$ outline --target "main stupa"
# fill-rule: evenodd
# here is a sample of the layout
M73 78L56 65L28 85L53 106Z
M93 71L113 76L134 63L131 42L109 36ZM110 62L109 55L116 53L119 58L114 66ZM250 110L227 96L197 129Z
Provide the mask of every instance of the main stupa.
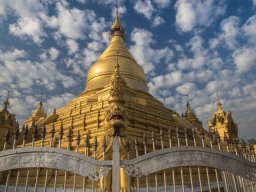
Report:
M191 128L193 124L183 118L173 110L167 108L159 101L150 94L148 90L144 72L142 68L136 61L125 45L123 39L125 32L123 27L117 15L111 28L109 45L95 63L89 68L84 91L79 95L73 99L65 106L59 109L55 109L49 116L44 116L41 100L38 107L24 124L30 127L33 123L39 127L45 125L51 127L53 123L57 131L62 126L65 132L70 128L74 133L79 131L81 135L90 133L91 137L96 136L100 139L109 135L109 132L113 132L113 125L117 122L122 123L123 133L126 137L141 136L147 131L158 130L162 128L166 130L170 127L177 127L175 126Z
M177 126L183 128L191 128L195 126L187 120L183 118L176 112L166 107L149 93L148 90L144 72L142 68L136 61L125 45L124 38L125 32L117 13L117 15L111 28L110 35L110 42L108 46L95 63L89 68L84 91L79 95L73 99L65 106L59 109L56 109L49 115L45 117L41 101L31 116L25 122L24 127L28 126L35 125L39 128L46 126L46 132L50 132L53 126L58 133L62 128L66 135L70 129L74 135L80 133L82 138L90 135L90 143L94 143L93 138L96 137L101 142L106 138L108 145L106 150L111 149L112 136L115 134L130 139L137 137L141 138L146 136L151 137L152 130L158 133L161 128L165 134L169 128L175 129ZM68 142L63 139L62 147L68 147ZM80 147L79 152L84 153L84 147ZM98 159L102 158L100 151L97 155ZM49 136L44 142L50 142ZM34 144L40 146L40 140ZM33 131L31 128L29 131L31 135Z

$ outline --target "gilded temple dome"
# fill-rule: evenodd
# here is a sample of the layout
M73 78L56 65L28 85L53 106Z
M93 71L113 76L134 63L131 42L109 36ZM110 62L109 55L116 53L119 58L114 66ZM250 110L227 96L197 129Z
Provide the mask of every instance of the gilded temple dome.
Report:
M38 104L38 106L34 111L32 114L32 117L44 117L45 115L45 111L44 113L42 101L41 100Z
M118 16L117 16L111 28L111 40L109 45L103 53L93 65L89 69L86 83L85 92L94 90L102 88L109 83L111 76L114 72L117 61L120 66L120 72L125 80L129 88L135 89L140 91L147 92L147 85L145 79L145 75L143 70L141 66L137 64L134 58L128 50L124 44L123 39L125 33L123 28L119 20Z

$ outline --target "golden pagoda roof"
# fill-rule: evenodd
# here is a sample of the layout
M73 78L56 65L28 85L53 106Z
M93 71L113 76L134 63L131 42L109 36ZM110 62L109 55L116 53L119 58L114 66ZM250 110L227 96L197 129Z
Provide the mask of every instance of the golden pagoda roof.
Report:
M195 114L192 110L190 106L189 102L187 102L185 114L185 116L184 114L185 118L197 118Z
M121 23L118 15L117 15L114 22L111 27L111 33L110 31L111 38L114 36L119 36L123 37L125 36L125 32L123 27Z
M215 130L219 131L221 139L222 139L223 141L225 136L229 138L232 142L233 141L237 138L238 134L238 127L236 123L234 121L232 117L232 115L230 111L224 111L222 107L222 104L218 97L217 102L217 110L213 115L212 113L211 117L208 122L209 128L212 132Z
M32 117L44 117L45 115L45 111L44 113L42 101L41 100L38 104L38 106L34 111L32 114Z
M1 123L2 122L7 122L10 116L10 111L9 113L8 108L10 104L9 102L9 98L7 96L7 98L4 102L3 108L0 112Z
M111 76L114 72L116 63L117 63L117 59L120 66L120 72L127 83L128 87L145 92L148 90L143 69L135 60L123 42L124 30L119 20L118 16L117 16L111 28L111 40L109 45L103 53L95 63L89 69L86 83L85 92L104 88L104 86L108 84Z
M203 128L202 125L202 123L198 118L191 108L190 105L189 101L187 99L186 109L185 114L184 112L183 118L195 126L201 129Z
M9 93L8 95L5 101L4 100L3 108L4 109L0 110L0 128L1 130L6 129L10 129L11 132L16 129L17 126L18 128L18 124L16 120L15 115L10 113L8 109L9 105L10 107L9 98Z

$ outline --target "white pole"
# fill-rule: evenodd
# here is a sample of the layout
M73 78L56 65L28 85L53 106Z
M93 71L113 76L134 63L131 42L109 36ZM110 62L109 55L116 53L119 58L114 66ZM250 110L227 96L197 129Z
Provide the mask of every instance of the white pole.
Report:
M120 151L119 140L117 136L114 139L113 149L112 160L112 192L120 192Z

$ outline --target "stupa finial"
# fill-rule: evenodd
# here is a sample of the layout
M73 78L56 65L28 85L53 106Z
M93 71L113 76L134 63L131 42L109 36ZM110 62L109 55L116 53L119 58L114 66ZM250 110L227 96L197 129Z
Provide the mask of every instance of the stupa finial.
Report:
M116 0L116 5L115 3L116 11L116 17L119 18L119 0Z
M185 106L190 107L189 100L189 95L187 93L186 97L187 101L187 105Z
M42 91L40 94L41 96L39 105L40 104L42 107L43 103L43 97L44 93Z
M218 110L222 110L222 103L220 101L219 97L219 93L218 92L216 93L217 97L217 108Z
M120 1L116 0L116 5L115 3L116 11L116 15L114 23L112 25L110 33L110 37L111 39L115 36L119 36L123 38L125 36L125 32L123 27L121 23L120 24L119 15L119 2Z
M7 110L10 104L9 101L9 89L7 92L7 96L4 102L4 109Z

